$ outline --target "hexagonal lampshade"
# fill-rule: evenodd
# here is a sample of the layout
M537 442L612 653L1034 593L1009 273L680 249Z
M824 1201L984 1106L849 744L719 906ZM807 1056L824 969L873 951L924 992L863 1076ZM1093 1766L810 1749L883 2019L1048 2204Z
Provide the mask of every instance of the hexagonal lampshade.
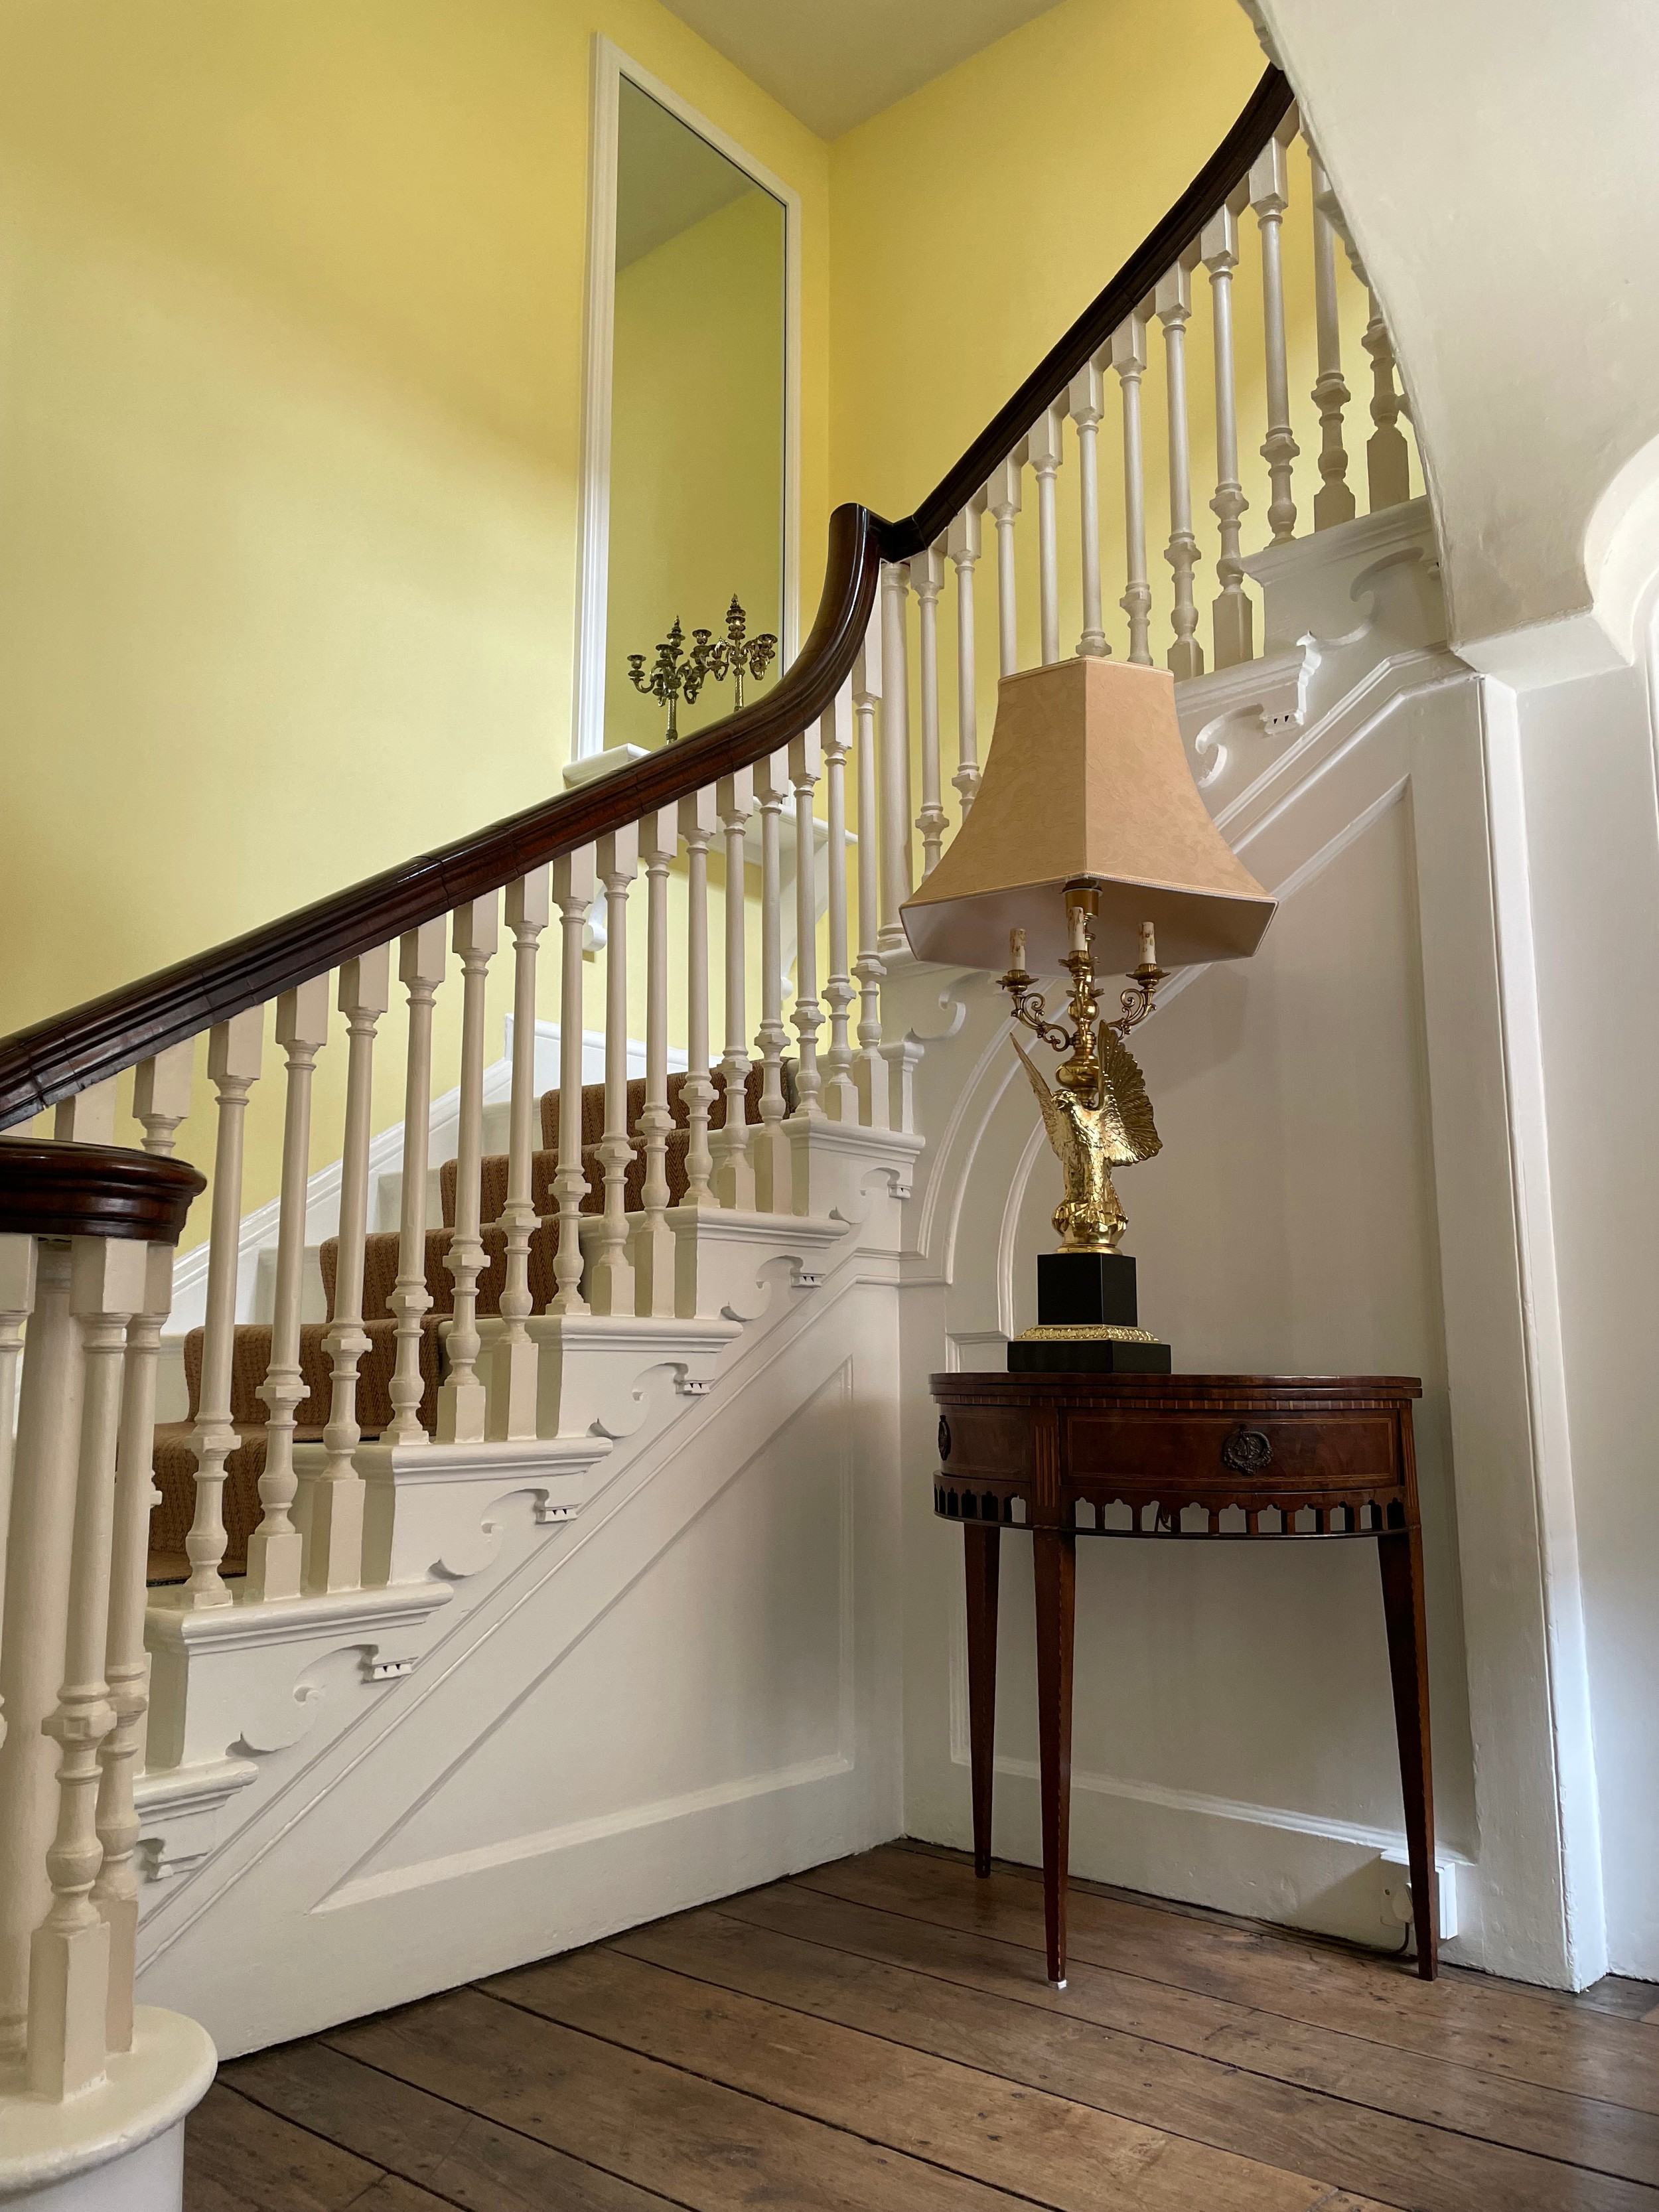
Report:
M1256 951L1276 904L1235 855L1211 819L1188 767L1168 672L1113 659L1074 659L1002 678L994 734L979 793L965 823L933 872L900 911L911 947L919 957L1001 971L1008 966L1011 929L1026 931L1028 967L1039 975L1056 969L1068 948L1064 886L1082 880L1101 888L1094 942L1098 969L1131 970L1139 960L1139 925L1155 925L1158 960L1165 967L1246 957Z

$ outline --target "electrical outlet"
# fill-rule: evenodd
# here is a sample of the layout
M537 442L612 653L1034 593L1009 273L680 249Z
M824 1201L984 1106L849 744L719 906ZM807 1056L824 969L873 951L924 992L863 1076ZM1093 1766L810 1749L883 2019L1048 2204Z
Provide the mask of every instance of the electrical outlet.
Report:
M1410 1927L1413 1920L1413 1904L1409 1863L1404 1854L1382 1854L1378 1863L1382 1884L1381 1916L1386 1926ZM1437 1861L1436 1873L1439 1886L1439 1933L1443 1942L1450 1940L1457 1932L1455 1862Z

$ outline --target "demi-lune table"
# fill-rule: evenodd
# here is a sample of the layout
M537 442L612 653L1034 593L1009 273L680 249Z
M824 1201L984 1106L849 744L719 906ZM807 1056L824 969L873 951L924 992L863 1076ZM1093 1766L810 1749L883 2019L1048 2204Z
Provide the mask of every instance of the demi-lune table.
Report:
M976 1872L989 1874L1000 1543L1004 1528L1029 1528L1034 1549L1042 1822L1048 1968L1051 1983L1065 1983L1076 1535L1079 1534L1182 1540L1373 1540L1377 1546L1402 1783L1419 1974L1435 1977L1438 1942L1422 1558L1412 1414L1421 1385L1415 1378L955 1372L931 1377L939 1416L935 1512L962 1525L966 1583L972 1816Z

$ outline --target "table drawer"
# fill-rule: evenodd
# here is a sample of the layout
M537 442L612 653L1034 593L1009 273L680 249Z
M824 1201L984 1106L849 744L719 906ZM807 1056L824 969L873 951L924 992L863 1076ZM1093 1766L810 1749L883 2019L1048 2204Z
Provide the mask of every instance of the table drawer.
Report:
M951 1405L941 1410L937 1434L939 1465L947 1480L1030 1477L1034 1468L1036 1426L1024 1408L1014 1407Z
M1158 1411L1073 1412L1066 1417L1061 1443L1062 1477L1076 1480L1104 1476L1138 1483L1176 1480L1203 1486L1260 1482L1264 1486L1395 1482L1403 1479L1395 1421L1387 1413L1303 1417L1218 1411L1172 1416Z

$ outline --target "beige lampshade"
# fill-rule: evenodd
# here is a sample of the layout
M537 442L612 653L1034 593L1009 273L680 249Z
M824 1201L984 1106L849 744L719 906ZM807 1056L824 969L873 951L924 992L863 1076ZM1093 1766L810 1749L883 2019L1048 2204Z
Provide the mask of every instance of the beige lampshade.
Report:
M1063 887L1081 878L1101 887L1094 944L1100 969L1132 970L1140 959L1139 924L1155 925L1158 962L1165 967L1246 957L1255 951L1276 907L1215 829L1188 767L1168 672L1111 659L1075 659L1002 678L994 734L980 791L966 822L935 869L900 912L911 947L918 957L1001 971L1008 967L1011 929L1026 931L1028 968L1039 975L1056 969L1068 948Z

